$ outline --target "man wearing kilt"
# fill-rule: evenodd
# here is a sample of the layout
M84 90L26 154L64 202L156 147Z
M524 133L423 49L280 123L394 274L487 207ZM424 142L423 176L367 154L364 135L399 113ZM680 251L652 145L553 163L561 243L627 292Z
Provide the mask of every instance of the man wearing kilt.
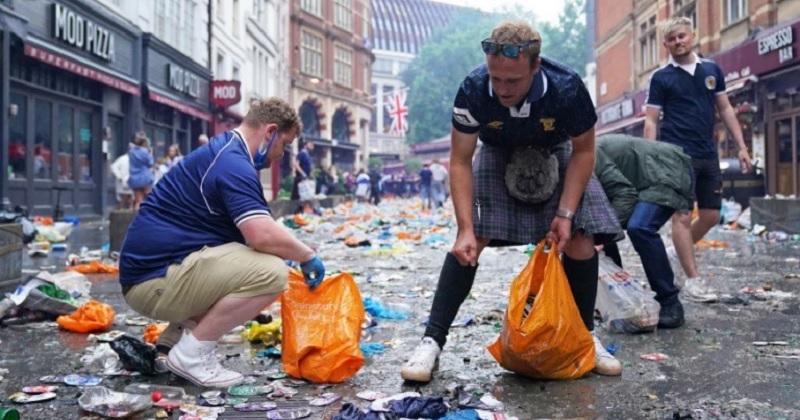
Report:
M452 120L450 169L451 189L458 227L456 242L444 261L424 337L400 374L405 380L430 382L450 327L473 284L481 251L486 247L536 243L545 238L563 254L563 264L577 307L588 330L592 331L598 276L598 257L593 245L615 241L622 237L622 229L599 183L592 173L595 159L594 126L597 118L593 104L580 76L568 67L540 55L542 37L524 21L505 21L495 26L490 37L481 42L487 63L473 70L462 83L456 96ZM604 375L620 375L622 366L595 337L596 363L595 372ZM472 164L479 137L483 144Z

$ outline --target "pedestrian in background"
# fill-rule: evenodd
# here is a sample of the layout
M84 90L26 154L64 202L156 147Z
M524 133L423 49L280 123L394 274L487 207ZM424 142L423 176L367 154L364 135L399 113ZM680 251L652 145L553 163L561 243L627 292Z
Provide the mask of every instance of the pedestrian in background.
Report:
M423 210L430 210L432 207L431 184L432 182L432 174L429 163L425 163L419 174L420 182L420 194L422 202Z
M658 132L659 140L680 146L692 159L692 167L694 192L687 211L676 213L672 219L672 236L675 250L687 277L683 291L693 300L708 302L718 300L718 293L701 278L696 263L693 245L705 236L710 229L718 223L722 201L722 178L717 147L714 138L714 126L717 112L739 147L738 157L743 172L749 172L752 166L739 123L726 93L724 74L714 62L700 58L693 51L695 39L692 20L685 17L674 17L663 23L664 46L668 49L670 56L668 64L654 72L649 83L644 131L644 138L655 140ZM692 222L692 211L696 199L699 217ZM659 127L659 120L663 113L663 119Z
M447 198L447 189L445 185L449 182L449 174L447 169L441 164L439 159L434 159L430 169L432 175L431 184L431 196L436 208L441 207Z
M138 211L141 204L150 192L154 182L153 170L154 163L154 159L149 147L149 142L145 133L141 131L134 136L133 145L128 153L129 161L129 172L128 185L132 189L134 201L133 205L134 211Z
M458 230L456 240L442 267L424 336L401 371L402 379L424 382L430 381L452 323L473 285L480 255L484 247L536 243L547 238L555 252L563 252L563 267L579 312L587 330L592 331L598 279L598 259L594 244L612 242L622 235L618 220L593 172L595 154L594 129L597 117L592 100L581 78L574 70L541 55L541 37L525 21L505 21L498 24L481 44L487 60L464 79L456 95L452 117L450 169L453 200ZM595 336L595 372L604 375L620 375L623 367L605 348ZM472 165L479 137L484 144ZM541 168L534 173L529 168Z
M129 158L128 152L121 155L110 165L110 169L115 178L115 188L116 198L118 202L118 209L129 209L132 205L133 192L128 184L128 180L130 175ZM133 147L133 143L129 143L129 150Z
M302 147L293 163L295 174L291 197L292 200L299 200L300 198L298 187L300 182L310 178L313 165L313 160L311 153L314 149L314 143L311 141L306 141L305 145Z
M684 309L678 297L679 292L665 247L659 232L676 211L686 211L691 194L691 158L682 152L680 147L662 142L652 142L642 138L624 135L606 135L598 138L596 148L595 175L599 180L621 224L639 256L650 287L656 293L655 298L660 305L658 328L677 328L684 324ZM618 266L622 267L622 261L617 244L612 242L604 246L605 252Z

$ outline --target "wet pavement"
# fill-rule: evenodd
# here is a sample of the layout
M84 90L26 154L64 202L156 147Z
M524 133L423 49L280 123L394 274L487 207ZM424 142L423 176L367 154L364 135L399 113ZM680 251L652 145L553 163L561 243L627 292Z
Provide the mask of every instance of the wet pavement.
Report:
M377 252L364 248L347 248L330 233L336 225L318 226L314 232L297 231L299 236L315 244L329 269L352 270L363 297L374 297L390 308L408 311L408 320L379 320L370 342L387 344L386 352L369 357L361 371L347 382L324 389L312 384L301 385L292 399L278 402L279 406L306 407L308 400L324 392L337 392L344 399L327 407L310 407L316 419L331 418L347 400L365 408L367 403L354 395L364 389L390 394L414 390L426 395L444 395L452 384L473 385L504 403L504 414L522 419L555 418L617 419L800 418L800 300L798 242L767 243L758 238L751 243L745 231L713 230L708 239L728 242L727 248L705 248L698 251L698 264L717 288L735 294L747 286L753 290L772 289L756 298L707 305L684 301L687 322L682 328L637 335L610 334L601 327L596 328L604 344L619 346L616 356L624 365L622 377L603 377L593 374L573 381L542 381L523 378L503 370L484 348L497 338L500 321L492 320L492 311L505 309L509 284L528 260L521 247L487 250L482 257L473 291L460 311L459 318L475 318L471 325L452 329L433 383L423 386L402 382L398 371L422 334L440 267L450 243L427 244L424 238L418 242L389 240L394 246ZM0 367L10 370L0 384L1 405L12 405L6 398L26 385L38 385L38 378L45 375L99 372L84 366L79 359L86 348L95 345L86 335L64 332L49 324L31 324L0 329ZM88 415L77 406L78 387L61 386L55 401L16 406L24 419L76 419ZM125 318L137 315L124 304L115 276L91 276L93 298L111 305L118 312L114 328L141 336L143 328L124 324ZM254 357L263 345L235 344L221 346L219 352L225 356L224 365L245 374L280 368L280 360ZM170 374L157 377L106 377L102 384L120 392L126 385L143 382L183 387L189 395L198 395L200 389ZM78 226L69 238L70 248L98 248L108 241L107 225L98 222ZM62 269L67 253L42 259L25 259L25 269ZM643 279L642 267L627 240L620 245L626 269ZM228 410L219 418L265 418L263 413L245 414ZM670 358L658 362L640 359L645 353L664 353ZM456 232L454 227L436 232L451 242ZM255 384L269 384L267 377L255 377ZM155 408L137 418L155 418ZM785 344L760 346L753 342L777 342ZM682 280L682 270L675 261L672 265Z

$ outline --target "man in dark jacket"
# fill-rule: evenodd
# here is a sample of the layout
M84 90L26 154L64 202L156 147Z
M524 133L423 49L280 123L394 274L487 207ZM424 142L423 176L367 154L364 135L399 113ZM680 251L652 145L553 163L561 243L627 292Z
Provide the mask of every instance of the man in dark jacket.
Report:
M687 205L691 192L691 158L682 152L680 147L661 142L654 142L641 138L623 135L605 135L597 138L596 151L595 173L619 219L640 258L649 283L661 306L658 327L663 328L678 328L684 323L684 310L678 298L679 290L674 281L674 275L663 243L658 231L672 216L676 211L688 211ZM606 254L621 266L621 260L616 244L605 246Z

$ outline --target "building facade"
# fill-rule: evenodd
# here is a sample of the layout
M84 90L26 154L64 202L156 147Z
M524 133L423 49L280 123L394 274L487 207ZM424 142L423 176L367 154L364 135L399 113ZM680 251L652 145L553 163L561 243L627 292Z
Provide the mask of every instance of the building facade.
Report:
M406 125L414 122L405 121L408 111L405 105L406 88L401 79L401 74L418 53L422 46L436 28L448 25L457 11L465 8L428 0L371 0L374 13L371 22L373 34L372 43L375 60L372 66L372 80L370 94L374 106L370 121L369 132L369 146L370 154L381 156L385 163L397 162L405 158L409 152L405 139Z
M736 112L750 153L766 171L767 193L800 194L800 165L798 161L800 122L800 97L796 92L800 84L800 60L796 46L800 13L800 0L636 0L630 1L596 0L595 26L597 65L598 134L617 132L639 135L643 133L647 84L653 71L666 64L669 57L659 26L665 19L677 15L687 16L694 22L696 39L695 52L718 63L725 76L727 94ZM736 146L722 123L718 121L715 137L721 158L736 157Z
M370 70L374 57L369 44L371 11L369 0L290 0L290 97L293 104L297 106L304 126L300 146L306 141L313 141L315 145L314 156L315 165L325 167L332 164L339 170L351 170L364 166L368 158L367 133L373 105L369 99L370 85ZM287 154L281 166L283 177L292 176L291 161L293 157Z
M128 22L92 3L75 0L6 1L1 5L3 46L0 66L2 70L2 141L0 157L3 170L0 174L0 194L14 204L27 206L32 214L43 215L66 214L84 216L101 214L110 203L107 195L98 193L107 187L107 163L118 147L117 138L129 137L140 125L142 114L142 33Z

